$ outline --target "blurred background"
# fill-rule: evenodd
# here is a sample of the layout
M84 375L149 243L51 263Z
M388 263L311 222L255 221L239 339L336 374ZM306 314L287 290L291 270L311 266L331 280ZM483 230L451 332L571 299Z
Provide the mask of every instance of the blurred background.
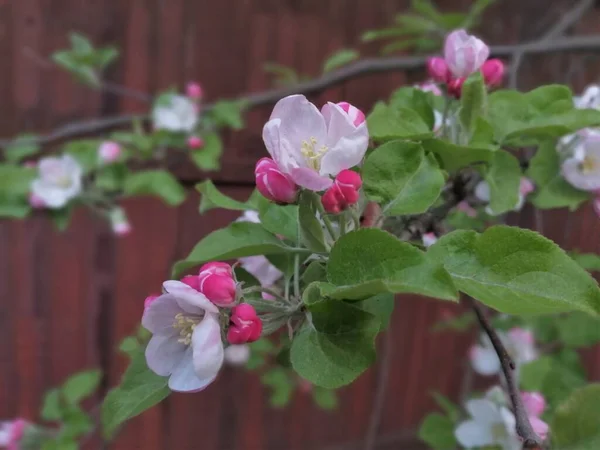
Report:
M82 32L98 46L112 44L122 49L119 61L108 69L106 79L135 90L153 93L197 79L203 86L207 102L272 88L274 78L262 68L267 61L290 66L301 74L317 76L326 57L342 47L357 47L363 55L375 55L380 44L361 44L360 35L367 30L384 27L409 7L409 0L0 0L0 136L4 138L26 131L46 131L78 119L147 111L145 104L107 92L96 92L76 84L68 74L39 62L67 44L69 31ZM141 317L143 300L168 278L172 262L185 256L201 236L237 218L235 213L217 210L200 217L194 184L208 176L187 165L178 165L176 172L189 191L186 203L175 209L153 199L137 199L125 203L134 232L124 238L115 238L105 223L80 210L65 233L56 231L48 217L39 214L25 221L1 221L0 229L0 417L37 418L42 394L77 370L100 367L105 372L101 392L118 382L127 360L115 351L120 340L135 330ZM287 409L269 407L268 393L255 375L228 367L207 391L192 395L174 394L157 407L130 422L114 443L106 446L97 440L88 441L85 448L208 450L260 449L279 450L309 449L338 450L361 449L372 415L381 416L376 449L422 449L415 432L423 415L435 407L430 392L438 391L456 400L460 394L471 336L430 331L435 323L461 310L421 298L398 298L390 334L380 337L380 361L352 385L342 390L337 410L321 411L306 393L296 392ZM572 0L499 0L487 10L475 33L491 44L511 44L540 38L576 2ZM210 175L220 189L237 199L245 199L253 189L255 161L265 154L260 132L271 111L271 105L252 110L247 116L247 129L226 135L222 171ZM519 89L554 82L570 84L577 93L600 75L600 53L565 53L527 56L520 67ZM600 221L588 207L571 214L565 210L541 213L537 220L528 208L509 219L513 224L538 229L565 248L600 252ZM425 80L424 70L364 76L335 85L310 98L317 103L347 100L365 111L400 86ZM600 5L594 6L568 34L600 33ZM585 355L591 380L600 380L600 349L590 349ZM437 0L441 10L464 10L473 2L466 0ZM383 404L374 409L376 390L383 382Z

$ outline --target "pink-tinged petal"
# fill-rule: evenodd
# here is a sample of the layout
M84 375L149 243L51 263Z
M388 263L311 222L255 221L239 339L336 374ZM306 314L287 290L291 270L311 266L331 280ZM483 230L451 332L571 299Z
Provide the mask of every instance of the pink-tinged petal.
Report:
M368 129L364 123L354 130L351 134L341 138L334 147L330 149L323 157L321 161L321 175L330 175L334 176L344 169L349 169L360 164L362 161L368 148L369 138Z
M190 345L181 359L179 364L175 367L172 374L169 379L168 385L170 389L176 392L197 392L202 390L208 386L213 380L203 380L198 377L194 371L193 356L193 349Z
M501 368L500 362L496 353L492 348L487 348L476 346L472 348L470 355L472 365L474 370L481 375L489 376L497 374Z
M163 376L167 376L171 374L175 368L180 362L187 348L187 346L179 342L176 336L164 336L154 335L150 340L146 348L145 354L147 363L149 368L158 375Z
M155 335L172 336L176 334L176 330L172 326L177 314L185 312L179 305L173 295L169 294L163 294L151 302L144 310L142 318L142 326Z
M221 330L217 315L207 314L202 321L195 328L192 336L193 362L194 370L197 377L208 384L216 377L224 361L224 347L221 338Z
M353 123L353 121L349 114L340 106L331 102L329 102L323 106L321 110L323 116L327 127L327 138L326 145L330 147L334 146L341 138L352 133L356 127Z
M283 170L287 168L289 164L289 160L285 158L281 151L281 144L279 128L281 123L281 119L273 119L264 124L262 136L265 146L268 152L271 156Z
M328 177L319 175L315 170L308 168L296 168L291 171L290 175L293 181L298 185L313 191L321 191L326 189L332 185L333 181Z
M529 419L532 427L534 431L538 436L544 440L547 438L549 430L549 425L545 422L537 417L533 416L530 416Z
M469 420L461 423L455 430L455 436L458 442L464 447L468 449L488 446L494 444L494 439L491 428L475 420Z
M479 422L482 423L491 425L503 421L500 409L492 401L485 399L473 399L475 400L470 400L466 403L465 407L469 414Z
M205 295L199 292L182 282L174 280L170 280L163 283L163 287L165 291L175 296L180 307L189 313L196 314L200 314L205 311L212 313L218 313L218 308L211 302L207 299Z
M293 151L295 155L299 154L303 141L306 141L313 137L320 143L325 143L327 132L324 118L317 108L302 95L291 95L280 100L275 106L269 120L276 119L282 120L279 126L280 138L282 141L286 141L289 145L288 151Z

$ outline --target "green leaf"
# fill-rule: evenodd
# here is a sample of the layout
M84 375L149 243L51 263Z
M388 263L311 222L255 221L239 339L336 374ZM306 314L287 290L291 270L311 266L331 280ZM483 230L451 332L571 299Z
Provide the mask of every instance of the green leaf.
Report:
M166 203L173 206L181 204L185 199L186 194L185 190L171 173L165 170L148 170L133 173L128 176L125 181L123 190L125 195L133 196L136 195L151 195L159 197Z
M204 145L200 149L192 151L190 154L191 159L200 170L209 171L214 171L220 169L220 159L223 152L223 145L220 136L216 133L207 133L203 135Z
M241 101L227 101L223 100L215 103L210 111L211 114L217 125L230 127L235 130L239 130L243 128L244 124L242 114L245 107L245 102Z
M303 283L307 285L317 281L324 282L326 281L326 269L323 263L316 261L312 261L304 271L301 278Z
M26 198L30 190L31 183L35 178L37 174L37 170L33 168L28 168L20 166L6 165L0 164L0 191L3 195Z
M359 58L359 52L355 50L351 49L341 49L332 55L328 57L323 66L323 72L326 73L339 68Z
M428 250L428 254L432 260L442 263L453 279L458 289L491 307L508 314L536 314L577 310L597 314L600 310L600 291L596 282L553 242L532 231L506 226L493 226L481 234L471 231L455 231L444 236Z
M474 132L478 118L485 117L487 106L487 94L486 89L481 72L478 71L467 79L462 87L461 104L459 111L459 120L464 130L470 138Z
M391 141L377 148L365 161L362 172L365 192L369 200L381 204L383 213L387 215L403 215L424 213L438 198L445 181L442 173L433 157L426 155L420 144L402 141Z
M61 209L48 211L48 213L56 228L60 231L65 231L68 227L70 223L73 213L74 208L70 206Z
M379 319L381 326L380 331L383 331L388 328L395 305L394 295L385 293L354 303L353 306L354 306L372 314Z
M496 214L501 214L513 210L517 204L519 199L519 190L521 175L521 170L519 162L513 155L503 150L497 150L490 162L490 166L485 176L490 188L490 209Z
M417 88L404 86L394 91L390 99L390 107L397 108L401 107L411 109L418 113L431 131L434 127L435 121L434 109L435 97L432 93L427 93Z
M0 218L19 219L24 219L31 213L32 209L29 205L25 197L14 196L4 195L0 194Z
M114 192L122 190L123 184L129 172L127 164L123 163L113 163L103 168L96 173L95 183L98 188L104 191Z
M98 387L99 384L102 377L102 372L99 370L90 370L88 371L80 372L70 377L62 386L61 391L64 399L71 404L76 404L93 394Z
M25 158L35 155L40 151L40 146L38 142L38 137L34 134L22 134L10 142L10 143L4 151L5 159L10 162L18 162Z
M437 413L433 413L426 416L419 429L419 438L432 448L434 450L455 450L457 443L454 433L454 424L449 418Z
M367 118L368 127L371 138L378 141L384 141L396 139L411 139L415 140L429 137L433 134L431 130L418 113L410 109L401 107L397 108L389 106L382 102L378 102Z
M200 214L202 214L214 208L220 208L229 210L240 211L251 210L252 208L246 202L242 202L235 200L228 196L220 192L211 180L206 180L196 185L196 189L201 195L199 210Z
M335 391L330 389L326 389L318 386L315 386L312 391L313 398L315 402L321 409L330 410L336 409L338 405L338 399L337 395Z
M276 79L276 83L283 86L287 85L291 85L299 83L300 78L296 70L290 67L272 62L268 62L263 65L263 70L268 73L275 75Z
M289 403L293 390L293 384L285 369L277 367L268 371L261 376L261 382L271 388L270 402L271 406L279 408L283 407Z
M422 142L422 145L425 151L433 153L438 157L442 164L442 168L449 172L453 172L462 168L467 167L475 163L488 163L493 157L497 149L493 147L477 146L475 144L464 146L456 145L441 139L429 139Z
M447 331L464 332L470 330L476 322L475 315L471 312L467 312L452 318L440 321L435 324L432 328L432 332L440 332Z
M560 340L565 346L575 348L592 346L600 342L600 319L581 313L571 313L563 317L555 318Z
M456 300L457 296L455 288L449 275L438 263L426 257L425 253L410 244L401 241L387 232L377 229L361 229L342 236L332 248L327 268L328 281L338 288L329 294L331 298L358 300L367 298L382 293L413 293L450 300Z
M594 272L600 271L600 255L590 253L584 254L575 252L571 252L570 255L581 267L589 271Z
M168 379L157 375L147 367L143 350L140 350L132 359L119 385L109 391L102 404L101 417L103 429L103 435L106 439L110 439L121 424L127 420L140 414L165 399L171 392L167 385Z
M82 167L85 173L89 173L98 166L98 149L102 141L98 139L82 139L69 142L63 146L62 150L66 153L71 155Z
M445 396L437 392L430 393L440 408L442 408L450 420L455 423L461 418L461 408Z
M566 401L558 407L550 425L552 432L553 445L558 449L563 450L596 450L600 444L600 416L598 406L600 403L600 384L596 383L584 387L572 393Z
M325 237L323 227L316 216L316 202L320 201L319 197L314 193L306 190L301 193L299 200L299 233L304 244L310 249L315 252L322 253L327 251L327 246L325 242Z
M211 233L198 242L187 258L176 263L173 269L173 276L178 278L185 270L209 261L229 259L257 255L283 254L291 251L282 241L264 228L261 224L246 222L234 222L227 227Z
M88 38L81 34L76 32L72 32L68 35L73 49L76 53L80 53L84 54L92 52L94 50L93 46Z
M568 207L572 210L576 209L581 203L587 200L591 197L590 193L578 190L568 183L562 176L560 171L561 167L560 156L555 147L557 143L553 140L547 140L540 145L535 155L530 162L527 174L534 182L536 186L536 190L533 196L530 198L535 207L542 209L547 209L564 207Z
M330 389L334 389L349 383L358 377L375 359L374 339L380 327L379 321L372 315L346 303L334 300L323 300L309 306L311 322L303 327L300 332L293 340L290 355L293 368L301 377L318 386Z
M260 211L260 219L261 223L265 229L276 235L280 235L296 243L298 240L298 206L294 205L278 205L274 203L269 203L264 209Z
M59 389L52 389L46 393L44 399L41 414L42 418L47 421L58 421L62 418L60 393Z

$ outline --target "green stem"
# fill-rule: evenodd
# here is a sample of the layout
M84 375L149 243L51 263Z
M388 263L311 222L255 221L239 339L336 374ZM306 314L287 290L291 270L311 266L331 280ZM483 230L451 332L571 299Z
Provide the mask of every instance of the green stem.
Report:
M340 236L342 236L346 234L347 226L347 211L345 211L339 216Z
M274 290L260 286L253 286L242 290L242 294L247 294L257 292L262 293L266 293L274 297L287 303L287 300L280 294Z
M300 301L300 258L298 254L296 254L294 258L294 295L297 300Z
M447 128L446 122L447 122L448 115L450 111L451 100L448 96L445 102L444 111L443 109L442 124L441 123L442 131L442 138L446 138L448 137Z
M336 234L331 221L327 215L321 202L319 201L314 201L315 204L320 216L324 223L326 228L332 239L334 242L336 239Z
M285 279L284 296L286 300L287 301L289 302L290 281L290 278L286 277Z

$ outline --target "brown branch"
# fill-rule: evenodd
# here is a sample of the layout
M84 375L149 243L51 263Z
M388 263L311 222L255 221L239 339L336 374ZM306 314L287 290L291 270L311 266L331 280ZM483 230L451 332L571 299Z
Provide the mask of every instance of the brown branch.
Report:
M392 356L392 336L391 327L385 333L383 344L383 354L379 368L377 380L377 384L374 402L364 443L364 450L373 450L375 447L386 397L387 387Z
M468 302L474 311L482 328L490 339L501 363L502 370L506 381L508 393L512 403L516 421L516 429L517 433L523 440L523 450L541 450L543 445L541 440L534 431L529 420L527 412L523 403L519 389L513 372L516 367L512 359L508 354L500 338L487 319L482 307L473 299L467 298Z
M376 73L424 68L429 57L430 56L413 56L370 58L364 59L324 75L319 78L288 87L274 89L263 92L241 96L238 100L245 102L247 109L273 103L283 97L293 94L308 94L315 93L342 82L364 75ZM538 54L571 51L600 50L600 35L568 37L553 40L539 40L521 44L492 46L491 55L496 57L513 56L520 53L527 54ZM46 144L69 137L97 132L109 128L121 126L129 123L134 119L147 119L147 116L133 115L120 116L74 122L61 127L35 141L40 144ZM0 140L0 148L5 148L13 141L10 139ZM209 110L215 105L207 104L204 109Z

